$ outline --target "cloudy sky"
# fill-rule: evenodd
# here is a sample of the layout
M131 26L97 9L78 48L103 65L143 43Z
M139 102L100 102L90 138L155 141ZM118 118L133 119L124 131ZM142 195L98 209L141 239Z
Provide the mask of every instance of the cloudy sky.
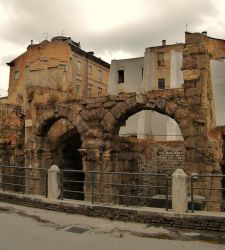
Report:
M25 51L31 39L36 43L41 41L48 36L49 39L58 35L71 36L74 41L81 42L81 45L84 50L94 50L96 55L109 62L113 59L117 59L142 56L144 52L144 48L150 46L159 45L162 39L166 39L168 43L183 42L186 25L191 32L207 30L209 36L225 39L225 0L114 0L0 0L0 96L7 95L9 69L6 63Z

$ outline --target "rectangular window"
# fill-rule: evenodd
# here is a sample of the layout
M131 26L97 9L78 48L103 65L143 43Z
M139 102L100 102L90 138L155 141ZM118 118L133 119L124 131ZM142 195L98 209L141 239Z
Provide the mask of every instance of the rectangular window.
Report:
M157 55L158 67L164 66L164 52L158 52Z
M98 73L98 78L99 82L102 82L103 78L103 75L101 70L99 70Z
M80 94L81 90L81 86L77 84L76 86L76 90L77 94Z
M142 80L143 78L144 68L142 68Z
M98 96L101 96L102 94L102 88L98 87Z
M158 79L158 89L165 89L165 79Z
M124 83L124 70L118 70L118 83Z
M90 97L92 96L92 88L89 87L87 90L87 96Z
M78 61L77 64L77 75L81 75L81 62Z
M15 71L14 80L18 80L19 78L19 71Z
M92 65L89 65L88 68L88 74L91 75L92 75L92 69L93 69Z

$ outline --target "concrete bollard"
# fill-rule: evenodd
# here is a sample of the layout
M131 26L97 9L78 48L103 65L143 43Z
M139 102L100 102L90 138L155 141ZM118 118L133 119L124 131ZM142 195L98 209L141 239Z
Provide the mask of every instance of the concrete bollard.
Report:
M53 165L49 168L48 173L48 198L51 199L59 199L61 191L60 188L60 170L58 166L57 165Z
M183 170L181 169L177 169L172 176L172 210L175 212L186 212L187 210L187 176Z

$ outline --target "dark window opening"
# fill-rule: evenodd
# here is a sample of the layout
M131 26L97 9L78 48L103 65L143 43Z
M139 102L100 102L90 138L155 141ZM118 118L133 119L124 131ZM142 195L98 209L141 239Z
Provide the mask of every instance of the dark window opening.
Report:
M164 52L161 52L157 53L157 55L158 67L163 66L164 66Z
M158 89L165 89L165 79L158 79Z
M118 83L124 83L124 70L118 70Z
M143 80L143 76L144 68L142 68L142 78Z

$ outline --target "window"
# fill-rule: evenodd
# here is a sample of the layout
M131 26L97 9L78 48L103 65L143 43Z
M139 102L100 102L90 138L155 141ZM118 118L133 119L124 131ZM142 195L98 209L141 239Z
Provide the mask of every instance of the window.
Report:
M92 88L89 87L87 90L87 96L90 97L91 97L92 93Z
M19 78L19 71L15 71L14 80L18 80Z
M142 80L143 78L144 68L142 66Z
M92 65L89 65L88 68L88 74L91 75L92 75L92 69L93 69Z
M103 75L101 70L99 70L98 73L98 78L99 82L102 82L103 78Z
M165 79L158 79L158 89L165 89Z
M164 66L164 52L158 52L157 55L158 67L163 66Z
M124 83L124 70L118 70L118 83Z
M99 97L102 93L102 88L98 87L98 95Z
M87 96L90 97L92 96L92 92L93 86L92 84L89 84L87 90Z
M78 61L77 64L77 75L81 75L81 62Z
M76 90L77 94L80 94L81 90L81 86L77 84L76 86Z

